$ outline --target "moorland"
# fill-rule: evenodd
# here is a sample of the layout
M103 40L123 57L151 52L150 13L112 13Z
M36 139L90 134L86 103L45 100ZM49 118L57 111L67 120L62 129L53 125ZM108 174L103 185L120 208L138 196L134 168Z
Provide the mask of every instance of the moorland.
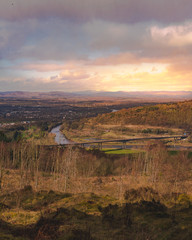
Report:
M192 101L172 102L158 104L158 99L154 101L128 100L120 98L101 99L83 98L78 101L78 98L41 98L36 95L29 98L4 96L0 100L1 131L0 137L0 239L32 239L41 240L45 239L88 240L122 239L127 240L153 240L191 239L192 229L192 156L191 150L175 149L169 149L166 144L176 144L171 142L153 140L142 143L142 149L132 150L105 149L101 150L92 147L84 148L76 146L58 146L54 141L54 136L49 132L54 126L62 125L62 130L68 138L77 141L82 141L91 137L108 139L143 136L165 136L177 134L187 134L187 139L178 141L176 145L184 145L191 146Z

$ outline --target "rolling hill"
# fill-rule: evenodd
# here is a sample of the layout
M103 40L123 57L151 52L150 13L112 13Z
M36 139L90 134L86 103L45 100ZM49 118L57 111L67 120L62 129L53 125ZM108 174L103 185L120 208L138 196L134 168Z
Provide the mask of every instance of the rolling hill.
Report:
M192 129L192 101L185 101L183 102L173 103L152 105L140 107L136 107L127 109L123 109L119 111L107 114L99 115L95 118L90 120L96 124L100 123L103 124L122 124L145 125L158 126L175 127L179 128Z

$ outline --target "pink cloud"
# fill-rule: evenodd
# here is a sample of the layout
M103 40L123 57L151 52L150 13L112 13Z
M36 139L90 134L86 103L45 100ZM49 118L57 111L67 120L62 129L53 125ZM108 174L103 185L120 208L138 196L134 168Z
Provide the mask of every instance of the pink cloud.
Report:
M108 57L106 57L98 58L90 62L90 64L95 65L112 65L129 64L138 64L142 62L140 58L135 55L130 53L120 53L118 54L112 55Z
M90 76L86 71L80 70L66 70L64 71L59 74L59 78L63 80L72 80L85 79L90 77Z
M63 71L59 74L56 76L52 76L48 79L45 79L45 81L49 81L47 82L54 81L60 83L62 83L74 80L84 80L90 78L90 73L89 75L86 71L80 70L67 70Z
M88 61L88 65L96 65L100 66L111 65L120 65L125 64L130 65L135 64L139 65L143 63L166 63L164 64L169 63L172 57L171 55L170 58L165 56L158 57L152 56L147 57L139 56L139 55L127 52L124 53L114 54L107 57L104 57L98 58L89 62ZM175 55L174 56L175 58Z
M59 71L63 70L65 67L64 63L63 65L55 64L50 64L42 63L40 64L28 64L20 66L15 67L18 68L19 68L23 70L30 70L28 71L34 70L40 72L44 72Z
M192 23L190 22L180 25L174 25L166 27L163 27L153 26L150 31L151 31L151 35L153 40L159 43L166 45L179 47L186 46L192 44Z

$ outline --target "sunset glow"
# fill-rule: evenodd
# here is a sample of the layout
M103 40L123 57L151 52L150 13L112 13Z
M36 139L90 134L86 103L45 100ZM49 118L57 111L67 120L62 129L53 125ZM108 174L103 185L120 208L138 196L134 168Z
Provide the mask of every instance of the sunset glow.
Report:
M67 91L82 91L86 90L107 91L192 91L192 70L191 66L192 44L192 2L188 0L173 0L169 1L159 0L96 0L43 0L39 1L19 0L10 1L6 0L0 0L0 91L26 90L31 91L50 91L54 90Z

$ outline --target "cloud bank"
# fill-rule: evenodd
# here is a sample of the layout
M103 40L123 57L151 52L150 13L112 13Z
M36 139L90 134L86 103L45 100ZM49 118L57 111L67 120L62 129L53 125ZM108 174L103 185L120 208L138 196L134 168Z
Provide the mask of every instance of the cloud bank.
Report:
M192 1L188 0L99 0L32 0L0 0L0 91L13 90L59 90L68 91L91 90L109 90L113 91L120 90L132 91L143 90L186 90L192 90L192 72L190 66L192 55Z

